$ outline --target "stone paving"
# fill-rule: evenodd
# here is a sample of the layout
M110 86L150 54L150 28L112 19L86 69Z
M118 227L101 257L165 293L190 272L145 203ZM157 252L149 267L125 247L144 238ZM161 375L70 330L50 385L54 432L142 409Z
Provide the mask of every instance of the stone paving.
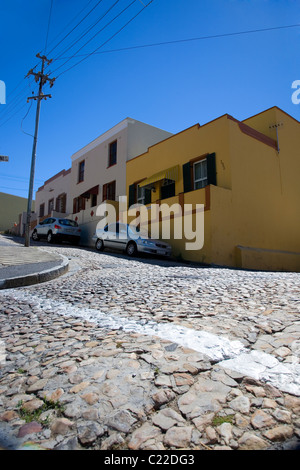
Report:
M30 287L0 291L0 441L4 447L21 448L39 446L46 449L145 450L161 450L186 449L190 450L295 449L300 443L300 330L299 273L271 273L212 268L202 268L158 260L130 259L121 255L64 246L46 246L49 253L66 255L70 260L70 273L50 282Z

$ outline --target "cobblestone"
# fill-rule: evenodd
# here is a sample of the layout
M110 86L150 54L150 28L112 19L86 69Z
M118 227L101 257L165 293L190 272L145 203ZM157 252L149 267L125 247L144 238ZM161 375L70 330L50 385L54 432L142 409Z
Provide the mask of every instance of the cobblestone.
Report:
M137 259L76 248L47 246L50 253L69 257L71 269L70 273L48 283L0 292L1 363L0 374L0 440L4 433L14 448L23 448L29 441L47 449L132 449L166 450L173 449L258 449L281 448L288 443L299 444L300 428L300 340L299 273L268 273L197 267L156 260Z

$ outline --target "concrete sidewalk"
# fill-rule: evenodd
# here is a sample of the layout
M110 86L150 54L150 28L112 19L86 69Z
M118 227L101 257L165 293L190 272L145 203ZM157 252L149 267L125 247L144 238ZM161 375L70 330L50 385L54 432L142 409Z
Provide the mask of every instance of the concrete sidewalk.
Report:
M46 249L42 249L35 247L24 247L24 244L18 242L12 237L0 235L0 289L4 289L18 287L26 286L48 281L57 277L64 273L68 270L69 264L68 259L60 255L49 253Z

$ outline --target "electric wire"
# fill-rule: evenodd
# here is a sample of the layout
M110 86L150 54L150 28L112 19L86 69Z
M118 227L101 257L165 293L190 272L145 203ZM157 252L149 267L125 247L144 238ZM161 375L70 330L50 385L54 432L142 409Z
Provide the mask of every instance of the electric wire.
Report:
M89 0L87 4L81 9L79 13L76 14L73 18L65 27L60 33L56 35L54 39L51 41L49 45L53 44L56 40L58 38L63 34L65 34L66 29L71 25L92 2L94 0ZM48 54L55 50L62 41L62 40L52 48L48 53ZM82 20L78 23L80 24L83 20ZM67 35L68 36L70 33L67 34Z
M48 54L50 54L66 39L71 35L73 31L75 31L92 12L101 4L103 0L99 0L95 6L90 10L89 11L74 27L49 51ZM83 11L85 8L82 10Z
M62 75L74 68L94 54L97 51L110 41L115 37L123 30L149 6L154 0L150 0L147 4L128 21L111 36L92 52L90 53L79 61L67 69L61 72L56 78L58 78ZM75 55L73 55L69 60L63 64L59 68L63 67L68 61L75 57ZM133 2L126 8L128 8L135 2Z
M4 108L0 107L0 121L6 118L12 110L26 98L24 96L21 101L17 99L23 92L27 87L27 85L20 90L15 97L14 94L20 87L24 82L24 77L8 95L9 102ZM89 0L85 7L67 24L64 30L59 33L50 43L50 45L64 32L66 28L68 28L81 14L92 2L94 0ZM51 20L53 5L53 0L51 0L51 5L48 22L48 26L46 38L45 49L46 50L49 37L50 20ZM78 26L85 19L83 18L75 27L71 32L66 35L62 40L51 49L50 53ZM18 112L26 106L23 104L22 108L18 109L14 115L18 113ZM40 64L38 63L31 69L33 70ZM96 6L103 1L99 0ZM2 112L5 113L4 117L1 116ZM17 101L16 105L12 107L12 105ZM31 79L32 84L34 79ZM10 118L5 121L6 123Z
M89 53L72 56L72 58L77 57L85 57L94 54L101 54L119 52L137 49L161 46L196 41L213 39L240 35L257 33L270 31L284 29L300 27L300 24L295 24L293 25L281 26L275 27L252 30L248 30L244 31L228 33L191 38L175 40L159 42L155 43L145 44L121 48ZM59 60L65 60L71 57L61 57L58 59L54 59L54 61Z
M52 14L53 4L53 0L51 0L50 10L49 15L47 31L46 35L45 48L44 47L45 54L46 54L48 42L49 32L50 30L50 26Z
M33 101L31 99L30 101L30 105L26 113L21 122L21 131L25 134L33 138L35 137L32 134L28 133L25 131L24 131L23 127L23 123L26 118L28 115L31 109Z
M80 36L59 55L58 58L62 55L67 51L71 49L82 39L102 20L119 2L121 0L116 0L114 4L108 8L104 14L92 25ZM93 39L92 37L91 41ZM137 0L133 0L135 1Z
M133 0L130 4L126 6L126 7L107 23L99 30L82 46L69 58L63 64L58 67L52 72L53 74L58 70L68 63L72 58L76 56L80 50L81 50L98 35L111 24L118 18L136 2L136 0ZM106 16L107 13L121 0L116 0L116 1L109 9L100 19L97 23Z
M214 39L242 35L252 34L295 28L299 28L300 24L295 24L258 29L248 30L204 36L191 38L167 41L133 46L115 49L100 51L100 49L106 44L131 22L139 14L154 0L152 0L134 17L107 40L93 51L85 54L77 54L87 43L83 46L74 54L70 57L62 57L54 59L52 61L61 60L68 60L58 68L62 68L70 60L76 58L81 58L81 60L64 71L59 74L58 77L69 71L91 56L97 54L101 54L119 52L137 49L155 47L197 41ZM26 88L24 87L7 105L0 110L5 112L2 116L0 111L0 127L1 127L24 108L26 104L19 108L17 110L13 115L9 116L9 113L15 109L22 102L24 98L18 99L18 98ZM15 93L23 82L22 79L10 94L10 96ZM85 10L92 0L86 5L79 14L84 10ZM63 41L61 41L51 50L53 50ZM1 119L6 121L1 123ZM78 24L79 24L84 20L82 19ZM70 22L72 23L76 17ZM37 63L33 69L38 65Z

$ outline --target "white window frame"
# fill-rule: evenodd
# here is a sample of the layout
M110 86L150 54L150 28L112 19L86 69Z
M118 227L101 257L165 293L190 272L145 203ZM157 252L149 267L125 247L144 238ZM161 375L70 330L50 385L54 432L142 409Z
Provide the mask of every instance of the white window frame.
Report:
M193 167L194 185L194 190L203 188L208 185L207 168L207 158L205 158L194 163ZM197 179L195 178L196 172L196 166L198 165L205 166L206 172L206 176Z
M137 203L143 205L144 205L145 201L145 188L138 185L137 186Z

